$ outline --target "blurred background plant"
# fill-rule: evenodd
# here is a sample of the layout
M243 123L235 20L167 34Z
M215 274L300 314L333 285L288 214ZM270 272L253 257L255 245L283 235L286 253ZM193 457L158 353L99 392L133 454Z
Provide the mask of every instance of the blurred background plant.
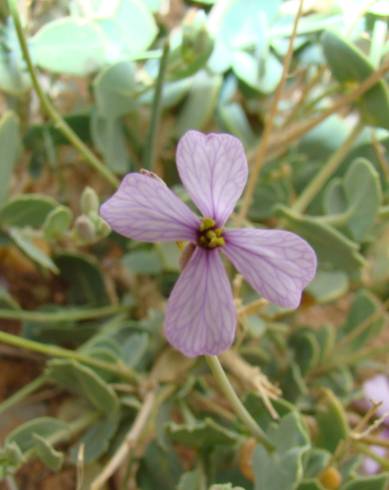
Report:
M1 429L0 472L5 489L81 489L274 490L384 490L388 484L388 449L389 163L389 100L385 77L389 70L388 1L374 0L286 0L121 0L23 1L9 0L0 5L0 277ZM179 272L179 251L175 244L144 245L115 235L98 215L99 202L110 195L124 173L145 168L155 171L185 199L177 178L174 159L177 140L188 128L229 132L241 138L249 155L250 179L234 220L258 226L287 228L306 238L316 250L320 268L296 313L264 303L230 268L239 318L236 344L220 358L247 410L266 432L275 449L270 453L248 433L220 392L203 359L186 359L167 346L162 333L164 304Z

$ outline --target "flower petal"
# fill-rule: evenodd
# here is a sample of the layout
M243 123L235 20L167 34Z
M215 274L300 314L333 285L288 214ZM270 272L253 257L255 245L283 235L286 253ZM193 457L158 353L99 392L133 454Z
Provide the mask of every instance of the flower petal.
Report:
M315 253L311 246L304 240L293 233L279 230L261 230L248 228L239 230L225 230L224 236L226 244L223 250L235 267L245 278L252 287L268 300L283 307L290 308L297 308L300 303L302 290L313 278L315 274L317 261Z
M189 208L156 176L138 173L130 173L125 176L116 193L103 204L100 209L100 214L115 231L125 236L136 240L149 242L183 240L195 240L199 224L199 220Z
M236 323L236 315L231 288L218 250L207 250L197 247L190 260L184 269L173 289L168 302L166 314L165 333L167 340L177 349L187 356L192 357L202 355L217 355L230 347L234 338Z
M190 129L181 139L177 148L177 166L180 177L188 193L203 215L214 218L220 227L224 224L232 212L243 190L247 180L248 168L243 146L237 138L228 134L210 134L206 135Z

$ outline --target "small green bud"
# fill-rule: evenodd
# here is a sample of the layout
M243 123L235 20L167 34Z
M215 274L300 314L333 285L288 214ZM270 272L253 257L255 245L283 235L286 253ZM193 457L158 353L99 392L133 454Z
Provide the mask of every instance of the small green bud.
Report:
M84 215L80 215L75 222L75 231L79 239L84 242L93 242L96 238L96 233L95 226L88 216Z
M81 203L80 201L82 213L87 215L91 212L97 212L99 208L99 199L95 191L95 190L88 186L84 189L84 190L81 196Z
M99 217L98 218L95 222L96 230L96 231L99 238L103 238L109 235L111 231L111 227L109 225L103 218Z

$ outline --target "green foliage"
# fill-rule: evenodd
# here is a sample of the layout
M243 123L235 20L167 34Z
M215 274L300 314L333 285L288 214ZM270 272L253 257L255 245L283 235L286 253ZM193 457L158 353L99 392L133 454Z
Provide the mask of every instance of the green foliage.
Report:
M374 72L374 68L364 54L347 40L343 38L335 32L328 31L323 34L322 39L323 50L332 73L335 78L344 84L361 82ZM389 129L389 95L388 90L384 81L379 81L376 85L360 98L358 105L365 120L369 124Z
M119 401L113 389L99 376L91 369L74 361L60 360L54 360L49 363L47 371L47 375L58 384L69 391L85 397L86 400L99 411L105 414L114 414L118 409L119 405Z
M349 430L347 419L344 409L341 403L331 391L327 389L323 389L323 398L319 401L318 408L317 418L318 432L316 438L316 442L319 447L332 451L336 449L340 441L344 440L348 436Z
M365 421L363 382L370 376L387 373L387 342L383 336L389 295L389 175L387 153L389 149L388 44L388 2L324 2L315 0L304 6L293 45L289 47L298 2L275 0L135 0L51 2L28 2L25 9L15 0L6 0L0 7L0 307L4 400L0 400L4 444L0 451L0 477L10 487L25 485L25 472L34 471L35 465L23 467L36 458L46 467L41 484L46 488L45 474L77 471L77 489L92 489L92 481L122 457L111 482L121 489L136 485L143 490L325 490L323 474L329 467L340 474L339 490L384 490L388 483L385 460L375 476L362 473L371 442L360 434L385 438L385 433ZM145 164L144 154L155 153L154 171L196 212L177 174L175 155L178 139L189 129L230 133L241 139L247 154L250 181L227 226L290 230L309 241L318 256L318 272L302 296L301 306L294 311L258 301L258 294L227 265L238 315L235 342L230 353L220 359L239 399L228 400L202 359L185 358L168 345L164 334L166 303L182 268L182 243L137 243L114 233L99 214L101 205L115 190L117 181L128 172L138 172ZM378 69L384 74L369 89L351 100L354 93ZM258 424L273 447L267 450L259 441L252 424ZM288 52L291 56L284 87L279 86ZM165 70L161 77L161 56L168 45ZM24 349L15 371L13 358L18 348ZM349 135L358 120L365 128ZM308 188L309 203L299 206Z

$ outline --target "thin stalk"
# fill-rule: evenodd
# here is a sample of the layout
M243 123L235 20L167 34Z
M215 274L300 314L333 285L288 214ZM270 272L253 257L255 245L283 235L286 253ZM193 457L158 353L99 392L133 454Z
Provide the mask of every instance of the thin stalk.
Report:
M240 400L229 380L217 356L205 356L206 361L220 388L230 403L236 414L247 427L255 438L269 450L273 450L274 448L261 428L255 421Z
M113 373L131 382L138 382L140 378L137 373L126 366L119 364L112 364L89 356L85 354L60 347L41 343L4 332L0 332L0 341L23 349L35 351L50 357L56 357L75 360L88 365L97 368Z
M284 129L273 137L270 142L269 154L267 160L275 158L279 156L288 149L290 145L299 139L305 134L321 123L326 119L355 101L373 87L376 83L380 81L385 73L389 71L389 60L367 78L357 86L354 90L340 98L335 103L318 115L303 121L293 126L289 129ZM249 160L254 156L249 155Z
M141 436L146 426L150 419L156 399L156 391L154 390L149 392L146 396L143 404L139 411L131 428L118 448L106 465L93 481L91 485L91 490L98 490L102 488L105 483L117 470L124 462L129 452L135 447Z
M169 50L169 44L167 40L164 45L162 55L160 61L159 70L155 88L154 96L152 106L151 118L149 127L145 142L143 164L145 169L154 170L155 168L155 164L156 142L161 114L162 90L167 65Z
M7 309L0 309L0 318L10 320L28 321L42 323L46 323L66 321L77 321L101 318L121 312L127 311L128 307L121 305L111 305L109 306L83 310L79 309L69 309L62 311L52 311L54 312L46 311L15 310Z
M46 95L40 84L37 74L30 55L26 39L20 19L16 3L16 0L8 0L8 6L15 25L18 41L31 78L32 84L41 104L42 109L51 119L56 127L80 153L88 164L110 183L115 188L120 182L116 177L89 149L72 129L67 124Z
M47 379L44 375L40 375L31 382L27 384L17 391L7 399L0 403L0 415L6 411L26 398L31 394L37 390L43 385L44 385Z
M283 69L281 79L277 87L268 115L265 120L265 125L255 157L255 161L251 170L245 194L244 194L241 207L238 214L238 221L240 225L245 218L252 202L256 184L258 177L265 160L270 141L271 134L281 98L285 87L288 74L293 53L293 47L297 32L298 23L302 14L304 0L300 0L298 10L294 20L293 30L289 40L288 50L283 65Z
M376 462L380 465L382 469L386 471L389 470L389 460L385 457L383 457L379 455L368 447L358 444L358 448L360 452L361 452Z
M361 442L365 444L376 446L385 447L383 448L389 449L389 439L384 439L379 437L371 436L366 436L359 440Z
M292 207L293 210L299 212L304 212L312 200L324 186L328 180L337 169L351 149L355 141L364 127L364 124L359 120L348 136L342 144L321 169L317 175L313 178L301 194Z

